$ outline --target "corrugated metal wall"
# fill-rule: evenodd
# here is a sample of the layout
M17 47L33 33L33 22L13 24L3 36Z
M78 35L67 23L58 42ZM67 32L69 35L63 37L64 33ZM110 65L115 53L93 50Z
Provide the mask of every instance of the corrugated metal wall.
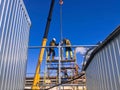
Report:
M113 37L111 37L109 43L108 43L101 49L95 54L87 68L86 71L87 88L89 90L120 90L120 34L118 35L114 36L114 40ZM120 33L120 29L119 27L119 31Z
M23 2L22 0L0 0L0 90L23 90L24 88L25 77L26 67L27 53L28 45L29 35L29 31L31 23L28 15Z

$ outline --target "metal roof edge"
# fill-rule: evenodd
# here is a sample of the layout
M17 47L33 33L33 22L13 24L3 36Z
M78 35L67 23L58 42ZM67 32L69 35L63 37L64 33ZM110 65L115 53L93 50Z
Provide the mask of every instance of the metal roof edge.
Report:
M24 3L23 0L20 0L20 4L21 4L26 16L26 18L28 22L28 23L31 27L31 21L28 13Z
M85 71L94 57L97 52L99 51L112 40L117 36L120 34L120 26L118 26L105 40L100 44L99 45L91 54L89 59L87 60L86 64L83 68L84 72Z

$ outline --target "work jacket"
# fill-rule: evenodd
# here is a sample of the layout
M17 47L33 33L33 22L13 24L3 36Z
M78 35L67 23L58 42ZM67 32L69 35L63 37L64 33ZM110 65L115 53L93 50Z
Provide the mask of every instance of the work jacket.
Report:
M52 46L57 46L59 45L55 43L57 42L51 41L49 45ZM54 47L51 47L51 49L54 49Z
M67 39L66 39L64 43L67 45L71 45L70 41Z

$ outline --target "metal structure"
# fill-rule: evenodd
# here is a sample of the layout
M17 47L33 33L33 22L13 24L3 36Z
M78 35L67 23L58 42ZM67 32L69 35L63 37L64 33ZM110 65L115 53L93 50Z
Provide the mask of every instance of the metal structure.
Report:
M119 90L120 88L120 25L116 30L111 33L99 46L93 50L86 63L84 67L82 67L84 68L82 69L86 71L86 78L87 82L86 83L88 90Z
M29 36L29 32L31 24L31 22L27 12L24 4L22 0L0 0L0 90L22 90L24 89L25 79L26 72L27 54L28 44Z
M70 60L72 59L65 60L65 54L64 50L66 46L62 46L58 45L60 46L55 46L54 48L56 52L56 55L55 60L52 60L50 57L50 60L47 60L47 57L44 56L47 56L47 49L51 47L52 46L48 46L44 47L45 49L46 55L44 55L43 60L43 61L47 63L43 66L45 66L44 75L45 76L41 76L38 86L39 88L43 90L44 89L49 89L50 87L50 90L56 90L60 89L58 90L65 88L63 89L67 88L66 89L68 88L72 90L86 90L85 83L85 75L83 76L81 76L81 67L76 65L79 64L79 65L81 64L77 62L78 59L76 57L76 48L81 47L87 46L84 48L90 48L94 46L95 47L99 45L72 45L71 46L71 47L74 52L74 59ZM33 82L33 78L32 76L26 79L26 88L24 89L28 90L26 89L32 89L30 88ZM68 76L66 82L62 82L64 81L64 79L63 75L62 70L66 69L67 69ZM33 49L37 50L36 49L44 48L40 46L32 46L28 48ZM63 51L62 52L64 53L61 53L61 47ZM31 54L30 56L32 56ZM62 54L64 55L61 55ZM62 56L64 57L61 57Z
M79 66L77 65L76 58L76 54L75 52L77 51L74 51L74 57L71 61L71 59L67 60L66 61L64 57L60 57L62 56L66 56L64 55L66 53L63 51L62 51L63 53L61 53L61 49L62 50L66 47L64 46L65 47L59 45L57 48L58 50L58 59L52 60L46 60L46 66L47 70L46 68L47 72L46 70L47 75L45 75L44 83L43 83L44 89L50 88L52 84L52 86L59 84L64 83L68 81L72 80L79 75L77 74L80 73ZM81 80L81 78L78 79L73 81L72 81L66 84L60 85L58 87L54 87L54 89L61 90L63 88L73 88L73 87L77 89L74 90L79 90L76 88L81 87L82 85L86 86L85 85ZM66 70L68 75L68 77L64 77L64 75L63 71ZM63 55L62 55L60 54L64 54ZM42 88L43 90L43 87L41 87ZM76 86L73 86L74 85Z

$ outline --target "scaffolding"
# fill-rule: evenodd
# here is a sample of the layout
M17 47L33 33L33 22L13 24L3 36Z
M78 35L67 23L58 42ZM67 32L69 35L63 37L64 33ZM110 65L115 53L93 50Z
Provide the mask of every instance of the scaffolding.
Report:
M68 60L65 59L65 50L64 50L66 46L61 46L59 43L59 46L54 46L54 47L56 54L55 59L53 60L51 59L52 57L48 60L47 59L48 49L53 46L47 46L43 47L39 46L30 46L29 49L34 49L32 50L43 48L45 48L45 53L47 54L45 54L43 59L44 63L44 69L45 69L43 74L43 70L41 73L40 71L41 77L39 83L40 84L38 84L41 90L68 90L66 89L73 90L86 90L86 82L85 73L84 73L80 70L82 70L82 64L80 67L80 63L78 63L80 59L78 57L78 53L77 49L82 47L90 49L91 48L98 46L99 45L71 45L71 46L73 53L73 59L68 58ZM26 78L26 86L31 87L33 81L33 77L31 76L30 78ZM63 72L66 68L68 76L69 77L64 78ZM33 51L32 52L33 54Z
M53 86L57 85L58 86L54 87L55 88L51 90L64 90L66 87L66 89L68 88L72 88L69 90L85 90L85 75L75 80L73 80L73 79L78 77L80 72L81 72L81 67L77 64L76 51L76 46L71 46L73 50L73 57L71 60L70 57L67 61L65 58L65 55L64 48L68 46L62 46L59 44L60 45L56 47L54 47L58 49L58 56L56 60L56 57L53 61L52 59L48 60L47 59L47 54L46 57L45 74L44 75L44 82L41 88L43 89L47 89ZM68 77L64 77L64 74L63 73L65 69L68 75ZM90 46L85 46L88 47L92 47ZM48 54L48 53L49 52L45 53ZM66 81L71 81L69 82ZM48 46L47 48L49 48ZM80 89L81 88L83 89Z

